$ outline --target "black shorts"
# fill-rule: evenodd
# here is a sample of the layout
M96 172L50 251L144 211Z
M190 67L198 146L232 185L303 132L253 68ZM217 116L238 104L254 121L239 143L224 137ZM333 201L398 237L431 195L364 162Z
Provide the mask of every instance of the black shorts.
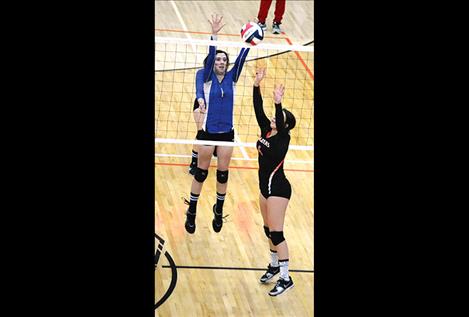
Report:
M199 130L196 137L197 140L221 141L235 142L234 141L234 130L231 131L226 133L209 133L203 130Z
M283 180L277 181L272 183L269 189L269 185L268 182L261 182L259 186L262 196L267 199L268 197L272 196L281 197L285 198L290 199L291 195L291 186L289 182L285 177Z
M199 104L197 100L197 97L194 101L193 110L194 111L199 108Z

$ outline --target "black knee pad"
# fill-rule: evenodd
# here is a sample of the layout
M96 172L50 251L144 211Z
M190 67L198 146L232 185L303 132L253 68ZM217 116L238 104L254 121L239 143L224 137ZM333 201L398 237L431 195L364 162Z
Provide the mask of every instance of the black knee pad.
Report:
M194 177L196 181L203 183L207 177L208 173L208 170L204 170L197 167Z
M267 237L270 238L270 232L268 227L264 226L263 229L264 227L264 231Z
M228 180L228 170L224 171L221 171L217 170L217 181L222 184L226 183Z
M272 243L276 246L278 245L285 240L283 235L283 231L271 231L270 234Z

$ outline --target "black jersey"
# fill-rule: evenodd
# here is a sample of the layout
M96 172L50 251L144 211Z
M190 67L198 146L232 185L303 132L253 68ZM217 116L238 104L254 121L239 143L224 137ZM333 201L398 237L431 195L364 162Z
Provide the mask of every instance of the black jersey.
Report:
M284 117L281 104L275 104L276 111L275 117L277 132L274 136L270 136L272 129L270 126L270 121L265 114L263 107L263 103L260 88L254 86L253 93L253 99L256 118L261 131L261 135L256 145L258 151L259 177L259 184L261 192L264 197L273 196L278 196L290 198L291 188L289 183L284 173L283 166L284 160L287 153L290 141L289 131L285 127Z

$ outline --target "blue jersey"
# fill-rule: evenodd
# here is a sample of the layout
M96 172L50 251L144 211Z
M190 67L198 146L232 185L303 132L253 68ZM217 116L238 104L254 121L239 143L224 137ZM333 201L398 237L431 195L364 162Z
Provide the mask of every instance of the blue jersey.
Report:
M196 88L196 99L203 98L205 102L204 87L204 69L201 69L196 72L196 84L195 82Z
M203 124L203 129L209 133L225 133L233 130L233 111L235 91L235 85L239 78L246 58L250 48L242 48L231 70L225 73L223 80L219 83L217 76L213 70L215 62L216 50L215 46L210 46L207 61L203 70L203 95L197 91L196 92L197 98L204 97L206 104L206 115ZM196 90L197 90L197 81L199 78L199 70L196 76Z

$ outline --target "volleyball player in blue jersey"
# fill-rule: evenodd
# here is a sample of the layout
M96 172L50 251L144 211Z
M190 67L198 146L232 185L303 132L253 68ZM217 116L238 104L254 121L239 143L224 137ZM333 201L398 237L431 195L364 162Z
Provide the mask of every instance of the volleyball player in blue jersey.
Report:
M228 72L229 62L229 56L225 51L217 50L215 46L210 46L208 55L204 63L203 82L204 80L203 95L197 92L197 99L203 97L205 101L205 115L202 125L202 129L198 131L197 140L223 141L234 142L233 113L235 86L250 48L242 48L231 70ZM186 213L185 227L187 232L194 233L196 228L195 222L197 203L204 182L207 177L211 158L215 148L213 145L200 145L198 152L198 162L191 188L189 207ZM213 206L214 217L212 221L212 226L215 232L219 232L222 227L223 207L227 186L229 165L233 150L233 146L217 146L216 202ZM212 15L212 21L209 20L212 30L211 40L217 40L217 33L222 29L222 16Z
M275 117L269 121L263 109L263 102L259 85L265 75L265 69L257 69L253 90L253 101L256 118L262 134L257 142L259 168L258 172L260 193L259 202L264 225L264 230L269 241L271 260L266 272L260 279L260 283L265 283L272 279L276 274L280 273L280 277L275 286L268 294L272 296L277 296L293 286L293 281L289 275L289 255L287 243L283 234L283 229L286 211L291 195L291 186L284 173L283 166L284 160L289 148L290 138L290 130L296 126L296 119L290 111L282 107L281 101L284 94L284 85L276 85L274 91Z
M196 97L194 101L193 110L194 120L196 124L197 128L197 133L202 130L202 126L204 121L206 108L205 106L204 83L204 70L208 57L208 55L204 60L204 68L197 71L196 74ZM189 166L189 174L194 175L197 170L198 156L198 145L194 144L192 151L192 157L191 162ZM216 151L216 145L212 156L217 156Z

